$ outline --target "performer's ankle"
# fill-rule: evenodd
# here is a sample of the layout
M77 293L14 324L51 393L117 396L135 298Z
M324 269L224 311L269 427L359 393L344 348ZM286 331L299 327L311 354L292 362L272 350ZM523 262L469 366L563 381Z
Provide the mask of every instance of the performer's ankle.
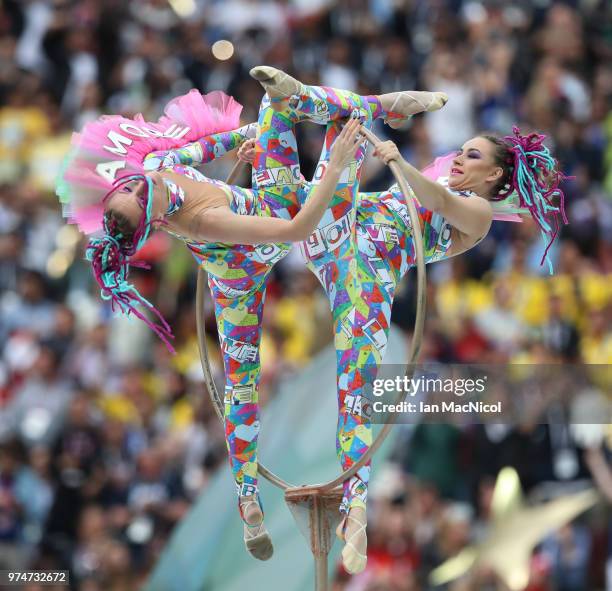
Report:
M240 496L238 502L240 516L245 523L252 526L261 524L264 517L260 499L258 494L253 494L255 495Z
M349 503L347 513L348 513L353 509L360 508L364 510L365 511L367 511L367 507L366 504L363 500L358 498L353 498Z

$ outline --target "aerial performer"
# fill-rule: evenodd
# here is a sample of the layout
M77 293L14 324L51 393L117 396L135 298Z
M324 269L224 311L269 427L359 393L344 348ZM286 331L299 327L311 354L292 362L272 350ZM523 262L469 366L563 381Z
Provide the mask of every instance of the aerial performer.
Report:
M140 115L132 119L108 115L86 125L80 133L73 134L72 147L61 172L56 189L66 218L91 237L86 252L103 297L121 312L134 315L146 322L171 349L172 330L159 312L129 283L129 264L143 265L130 259L143 246L153 231L160 228L183 241L209 276L225 370L225 434L247 549L256 558L266 560L273 554L272 542L263 522L263 510L257 482L259 348L266 283L272 266L286 255L293 241L305 240L314 231L319 220L339 220L343 228L342 241L354 223L344 215L352 211L365 144L359 133L361 121L381 117L404 117L420 110L439 108L446 99L441 93L398 93L367 97L320 87L301 86L302 96L298 104L276 91L266 68L254 69L253 75L267 84L268 92L262 102L257 125L238 127L241 105L221 92L202 95L194 90L169 102L157 123L147 122ZM236 148L256 134L251 190L231 185L206 177L190 165L209 161ZM326 169L310 184L301 177L294 128L296 122L307 119L329 126L322 158Z
M415 262L412 228L404 196L396 184L382 192L356 193L356 183L350 188L354 201L348 198L328 209L315 232L301 244L301 251L309 267L319 278L328 296L333 318L337 360L338 420L336 446L343 470L350 468L368 448L372 440L370 421L364 410L368 402L364 387L372 381L386 349L394 293L399 281ZM559 186L563 176L544 142L545 136L533 133L524 136L515 127L511 136L482 135L470 139L455 153L439 158L422 173L404 160L393 142L383 142L373 153L386 164L393 160L398 163L412 189L423 235L425 262L430 263L461 254L478 244L487 234L493 220L521 222L520 214L530 214L541 230L546 245L541 263L545 262L550 245L559 231L559 214L566 224L563 193ZM351 573L361 572L366 564L366 503L370 467L369 463L345 483L341 511L344 515L336 533L346 543L342 553L344 567ZM283 72L269 68L259 68L258 75L268 93L287 97L301 113L311 113L317 90L309 89ZM410 114L441 107L446 99L439 94L403 93L402 116L386 116L387 123L395 128ZM339 132L342 121L335 119L327 123L325 142L315 177L325 169L333 139ZM360 109L362 124L368 128L379 113L365 105L362 97L343 91L342 96ZM252 140L246 140L238 155L247 163L257 157ZM362 155L360 151L354 177L358 183Z

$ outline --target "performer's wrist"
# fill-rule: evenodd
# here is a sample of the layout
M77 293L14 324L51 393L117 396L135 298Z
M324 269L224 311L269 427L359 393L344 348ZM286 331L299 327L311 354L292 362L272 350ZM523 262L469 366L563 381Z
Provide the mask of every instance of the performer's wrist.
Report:
M342 172L345 167L346 166L342 164L344 163L337 162L330 160L328 163L327 169L326 170L326 174L335 174L339 176Z

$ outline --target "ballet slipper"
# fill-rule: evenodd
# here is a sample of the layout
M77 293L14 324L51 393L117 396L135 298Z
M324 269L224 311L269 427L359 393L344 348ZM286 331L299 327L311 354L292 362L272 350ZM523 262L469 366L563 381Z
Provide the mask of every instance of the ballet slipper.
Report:
M273 554L273 547L271 538L263 522L263 513L259 499L256 495L239 496L239 507L241 516L244 522L244 540L247 550L254 558L264 561L270 559Z
M448 101L448 95L442 92L414 91L402 91L404 92L390 93L381 97L381 104L383 97L390 99L393 98L393 102L390 108L386 110L385 123L395 129L400 127L407 121L409 117L417 113L424 112L429 112L441 109Z
M278 69L268 66L260 66L250 69L250 76L259 81L271 98L289 98L294 95L299 95L304 94L304 89L303 84L288 74Z
M367 538L366 534L367 520L365 508L357 507L353 507L343 519L336 529L336 536L346 544L341 553L343 565L346 571L352 574L357 574L361 572L365 569L367 562L367 554L360 552L361 547L363 543L363 552L366 552L367 546ZM353 522L357 525L356 529L346 536L346 528L349 522ZM359 547L359 549L353 541L356 536L363 536L363 540L355 540ZM351 515L354 511L357 515Z

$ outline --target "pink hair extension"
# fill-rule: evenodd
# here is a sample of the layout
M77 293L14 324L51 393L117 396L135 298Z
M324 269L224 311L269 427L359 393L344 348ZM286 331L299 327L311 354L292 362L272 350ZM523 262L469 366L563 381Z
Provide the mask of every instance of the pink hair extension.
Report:
M152 224L153 181L145 175L139 174L122 177L115 182L113 188L104 196L104 202L120 187L131 181L142 179L147 183L147 190L138 196L143 209L143 213L134 232L132 240L127 240L118 230L116 223L111 222L105 217L103 222L105 234L102 238L90 240L86 250L86 258L91 261L94 275L101 288L101 298L111 301L111 307L114 312L116 304L120 311L128 315L132 313L147 324L163 341L171 352L176 353L169 340L174 338L171 328L159 311L128 282L129 265L147 269L151 266L139 261L130 262L129 257L142 247L148 238ZM138 306L143 306L158 317L159 324L154 323L138 310Z
M503 140L509 152L509 162L512 176L507 190L502 190L494 200L501 200L507 198L515 191L519 199L519 205L528 209L532 217L539 226L546 244L546 236L550 237L540 264L547 258L549 249L558 234L560 226L558 217L560 213L564 224L568 224L565 209L565 196L559 184L568 177L556 169L557 162L552 156L549 150L543 143L546 138L543 134L532 133L527 135L521 135L519 127L513 126L513 135L505 136ZM553 204L553 199L556 195L561 199L558 207ZM549 266L552 274L552 266L549 260Z

